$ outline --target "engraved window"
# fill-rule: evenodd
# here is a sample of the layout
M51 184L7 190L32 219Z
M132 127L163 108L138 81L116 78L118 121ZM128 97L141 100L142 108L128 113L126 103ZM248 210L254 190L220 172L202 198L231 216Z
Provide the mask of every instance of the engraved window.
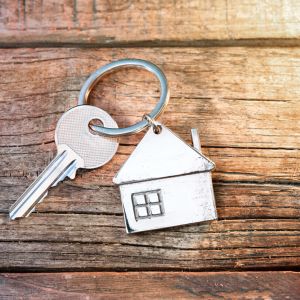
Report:
M148 219L153 217L162 216L164 215L164 210L161 192L161 190L150 190L152 191L148 191L136 193L132 194L132 202L136 221L143 219Z

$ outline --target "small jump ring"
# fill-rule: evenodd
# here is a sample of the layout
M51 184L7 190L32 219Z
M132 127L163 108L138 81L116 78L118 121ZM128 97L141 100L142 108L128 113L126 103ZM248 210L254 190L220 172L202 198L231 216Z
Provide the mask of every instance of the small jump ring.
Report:
M143 120L144 119L147 121L150 126L155 126L154 122L155 122L152 117L148 115L150 114L144 114L143 116Z
M136 67L145 69L151 72L156 76L160 83L160 89L161 93L159 101L154 108L148 115L153 121L160 115L167 104L169 99L169 90L167 80L164 74L157 66L152 63L148 61L137 59L122 59L108 64L100 68L90 75L90 76L84 84L80 91L78 102L78 105L80 105L88 103L88 98L90 93L92 89L99 81L103 76L109 73L122 67ZM133 134L141 131L150 125L147 119L143 118L142 120L135 124L128 127L122 128L110 128L99 126L92 126L92 129L101 134L107 136L115 137Z
M162 128L161 129L161 125L157 124L157 122L151 118L152 117L148 115L150 114L144 114L143 116L143 120L144 119L148 122L149 126L152 126L153 128L154 133L158 134L160 133Z

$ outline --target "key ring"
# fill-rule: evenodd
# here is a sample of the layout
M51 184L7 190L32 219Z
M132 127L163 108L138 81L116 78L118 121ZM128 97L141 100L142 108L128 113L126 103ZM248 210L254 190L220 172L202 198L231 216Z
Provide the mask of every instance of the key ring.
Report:
M123 67L136 67L144 69L152 73L156 76L160 83L160 89L161 93L159 101L154 108L148 115L153 121L160 115L167 104L170 96L169 91L167 80L162 70L152 63L148 61L139 59L122 59L110 63L100 68L90 75L82 87L79 94L78 105L87 104L89 95L94 86L98 83L103 76ZM134 134L137 133L150 126L149 120L146 118L142 118L142 120L133 125L123 128L111 128L93 125L92 129L101 134L107 136L115 137Z

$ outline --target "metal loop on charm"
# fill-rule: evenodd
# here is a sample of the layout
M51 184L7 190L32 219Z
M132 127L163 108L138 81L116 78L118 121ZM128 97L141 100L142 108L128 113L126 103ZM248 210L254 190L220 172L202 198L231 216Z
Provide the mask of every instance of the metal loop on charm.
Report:
M154 133L158 134L160 133L162 129L161 125L157 124L158 123L154 121L156 120L152 120L154 119L150 117L149 114L145 114L143 115L143 119L144 119L148 122L149 126L152 126L153 128Z
M150 118L154 120L160 115L167 104L169 99L169 90L167 80L163 72L155 65L151 62L139 59L122 59L108 64L100 68L90 75L90 76L84 84L80 92L78 101L78 105L80 105L88 103L88 98L90 93L92 89L99 81L103 76L122 67L136 67L145 69L151 72L156 76L160 83L160 89L161 93L159 101L149 115ZM136 124L123 128L111 128L92 125L92 129L99 133L103 135L116 137L120 136L133 134L139 132L149 126L149 122L144 118Z

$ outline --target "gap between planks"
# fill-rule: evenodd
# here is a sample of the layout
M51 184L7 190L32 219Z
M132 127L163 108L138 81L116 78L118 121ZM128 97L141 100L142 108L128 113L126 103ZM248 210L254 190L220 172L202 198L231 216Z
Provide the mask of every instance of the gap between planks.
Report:
M99 43L69 42L42 42L44 41L36 42L10 42L2 41L0 44L0 49L32 48L68 48L89 49L97 48L101 49L120 48L159 48L195 48L193 47L202 48L227 47L243 47L268 48L270 47L275 48L279 48L300 47L300 38L277 39L273 39L250 39L228 40L204 40L182 41L162 40L148 41L146 40L138 42L129 42L127 41L121 42Z

